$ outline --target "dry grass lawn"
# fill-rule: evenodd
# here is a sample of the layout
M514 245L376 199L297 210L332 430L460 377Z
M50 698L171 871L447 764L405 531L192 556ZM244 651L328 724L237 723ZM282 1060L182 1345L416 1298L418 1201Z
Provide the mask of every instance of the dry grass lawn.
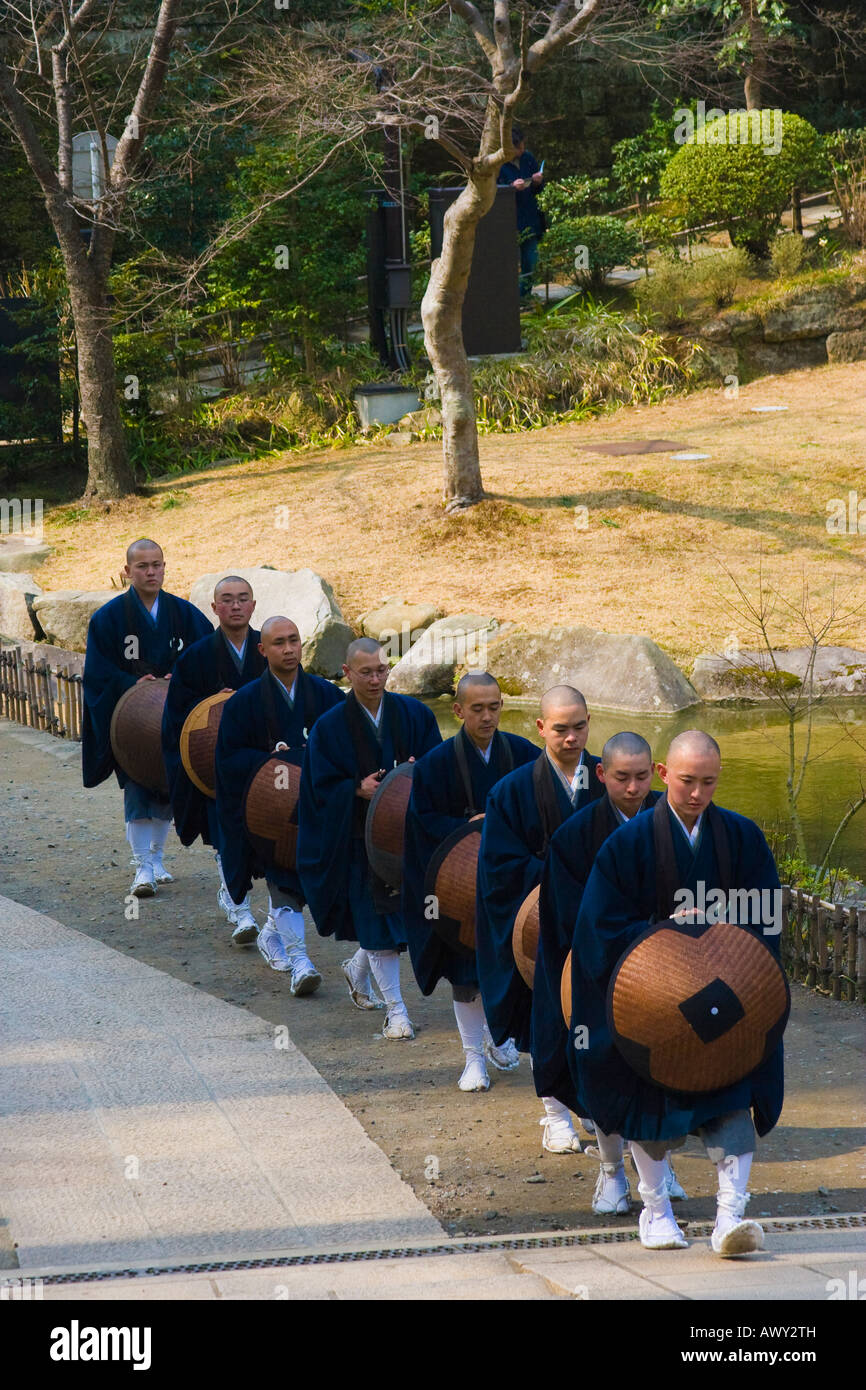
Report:
M157 485L151 494L84 515L61 508L46 518L46 537L58 551L39 573L44 588L101 588L118 574L127 542L143 533L158 539L167 553L167 587L184 595L199 574L245 564L314 568L331 582L350 622L386 594L436 602L446 612L475 611L535 626L584 623L601 630L648 634L687 669L697 652L717 648L738 626L724 602L732 591L725 567L754 588L760 567L794 597L805 574L814 593L838 584L850 603L865 601L866 534L829 535L826 526L828 501L858 493L866 533L866 362L762 378L728 400L722 391L706 390L657 405L626 408L587 423L559 425L521 435L495 435L481 439L482 473L492 501L455 518L443 516L439 499L441 446L435 442L318 451L223 467ZM587 446L613 439L670 438L684 451L710 455L701 461L675 461L668 453L609 457L587 452ZM831 638L866 648L866 618L861 614ZM781 614L777 636L797 641L797 626ZM757 405L785 405L778 413L753 413ZM170 492L180 505L163 508Z

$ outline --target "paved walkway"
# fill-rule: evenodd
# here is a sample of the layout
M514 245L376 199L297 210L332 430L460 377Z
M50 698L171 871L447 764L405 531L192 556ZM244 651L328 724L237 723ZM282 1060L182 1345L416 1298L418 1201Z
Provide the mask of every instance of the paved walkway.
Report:
M35 1286L43 1298L140 1299L290 1298L577 1299L827 1299L834 1290L851 1290L866 1273L866 1227L769 1222L767 1252L736 1263L714 1258L699 1230L689 1250L654 1254L616 1233L592 1232L594 1244L533 1249L525 1239L472 1243L451 1240L283 1030L7 899L0 900L0 1209L19 1267L3 1271L0 1298ZM219 1270L220 1263L289 1260L265 1269ZM149 1277L125 1278L129 1271L148 1270ZM380 1258L357 1258L376 1249Z

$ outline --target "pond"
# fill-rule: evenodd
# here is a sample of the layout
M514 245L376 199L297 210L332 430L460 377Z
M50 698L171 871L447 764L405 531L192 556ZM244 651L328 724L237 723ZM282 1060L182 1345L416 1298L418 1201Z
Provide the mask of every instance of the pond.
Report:
M675 733L697 726L713 736L721 745L723 761L717 803L757 820L766 831L786 821L787 726L774 708L736 709L704 706L671 717L598 712L591 715L590 751L599 754L606 738L626 728L642 735L651 743L656 760L661 759ZM861 778L866 782L866 753L845 736L838 719L843 719L866 746L866 701L861 698L822 708L814 716L811 755L800 800L800 811L810 857L817 862L850 801L859 795ZM833 860L861 879L866 879L866 806L851 821L836 847ZM539 742L533 709L512 704L503 712L502 727ZM445 738L457 731L458 723L451 712L451 697L429 701ZM804 730L798 725L798 750L802 744ZM663 786L657 778L652 785Z

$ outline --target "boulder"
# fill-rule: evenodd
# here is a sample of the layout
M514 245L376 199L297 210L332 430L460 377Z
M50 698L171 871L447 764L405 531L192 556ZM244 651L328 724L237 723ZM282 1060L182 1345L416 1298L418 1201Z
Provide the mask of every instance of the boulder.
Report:
M32 640L42 634L33 612L33 601L43 593L41 587L29 573L17 572L0 572L0 635L14 639Z
M311 570L286 571L265 567L250 567L227 565L221 571L201 576L192 586L189 599L217 626L211 606L214 586L223 575L234 573L251 583L256 599L253 623L258 628L268 617L282 615L296 623L302 639L304 668L316 674L332 678L340 676L346 649L355 634L344 619L331 587L326 580Z
M692 683L703 699L709 701L739 701L765 704L781 693L798 690L806 676L812 648L774 649L775 670L768 651L737 650L728 655L705 653L696 658L692 673ZM858 696L866 694L866 652L844 647L827 646L818 649L814 669L816 695Z
M53 552L53 548L47 544L18 535L13 535L5 538L0 538L0 572L6 573L19 572L28 572L48 559Z
M451 692L454 688L455 674L458 670L488 670L488 648L491 634L504 630L495 618L466 613L451 615L434 621L393 668L387 688L398 693L420 696L433 696Z
M701 352L693 366L697 369L700 375L712 378L726 378L732 375L736 377L739 373L739 356L736 348L716 342L701 343Z
M764 316L764 339L768 342L783 342L792 340L825 337L840 328L855 328L859 314L857 310L854 316L840 302L839 294L829 291L823 292L816 291L802 303L790 303L767 312ZM844 322L840 322L844 315Z
M827 355L829 363L845 363L860 360L866 358L866 328L861 330L831 333L828 337L826 343Z
M532 631L514 629L490 641L488 649L488 669L497 677L505 694L535 700L557 683L579 687L591 707L627 712L674 713L700 703L700 696L679 668L651 639L641 635L603 633L581 626Z
M96 610L117 596L117 590L95 591L63 590L43 594L33 600L33 610L47 642L67 650L83 652L86 646L87 630L90 618Z
M441 410L432 405L427 405L418 410L405 414L398 422L398 428L402 431L416 432L427 429L432 429L441 426L442 422Z
M407 654L411 647L431 624L442 617L441 611L431 604L421 603L410 603L402 597L390 597L384 599L374 608L363 614L359 620L359 625L363 634L378 640L389 648L389 655L401 657Z

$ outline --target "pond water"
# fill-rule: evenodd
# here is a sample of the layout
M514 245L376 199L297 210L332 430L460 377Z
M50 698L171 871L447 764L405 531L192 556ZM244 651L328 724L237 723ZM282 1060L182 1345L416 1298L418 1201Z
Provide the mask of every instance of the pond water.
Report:
M595 711L591 716L589 750L597 755L608 737L627 728L646 737L652 747L656 760L661 759L675 733L697 726L713 736L721 745L723 765L716 801L720 804L755 819L766 830L786 822L787 726L774 709L733 709L708 706L665 717ZM859 796L861 778L866 784L866 752L846 737L838 721L842 717L866 746L866 699L837 703L835 711L825 707L814 715L810 761L799 805L810 858L818 861L851 800ZM855 815L837 844L833 859L857 877L866 880L866 806ZM538 742L534 710L512 704L503 712L502 727ZM445 738L457 731L458 723L451 712L450 696L429 702ZM798 725L797 746L801 748L805 731ZM653 786L663 786L656 777Z

